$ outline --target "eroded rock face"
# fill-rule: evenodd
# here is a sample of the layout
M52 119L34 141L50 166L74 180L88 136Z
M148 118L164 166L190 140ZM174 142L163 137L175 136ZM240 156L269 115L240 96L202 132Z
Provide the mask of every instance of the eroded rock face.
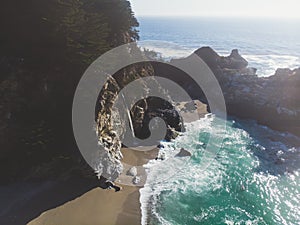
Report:
M158 87L158 92L160 86L155 79L151 77L153 73L152 67L148 65L136 66L132 66L121 71L116 74L107 82L99 95L95 119L97 123L97 127L96 129L99 140L99 144L104 147L104 151L100 152L95 158L95 164L94 168L99 178L102 176L112 181L113 181L122 173L123 169L121 161L123 157L121 153L122 142L121 141L127 131L126 130L125 117L129 115L125 113L120 113L114 104L119 96L118 95L121 89L131 82L142 77L150 77L152 84L147 83L142 80L140 82L140 88L147 91L149 89L149 85L152 87ZM147 138L150 134L148 126L151 119L155 117L160 117L164 119L169 126L166 139L170 139L176 136L177 131L181 131L181 127L179 115L176 114L176 110L168 105L160 99L153 98L139 99L138 96L131 96L136 104L131 107L130 111L134 132L137 138Z
M266 78L247 75L246 77L239 74L233 75L223 74L223 79L221 85L225 98L227 110L229 114L243 118L247 118L256 120L260 123L268 126L274 129L284 131L288 131L300 136L300 101L299 97L300 91L300 77L297 69L286 73L285 75L276 75Z
M99 144L105 149L99 148L99 152L95 155L94 160L94 169L98 177L98 178L103 177L112 181L116 180L123 170L123 167L120 160L122 159L121 148L121 142L119 138L113 128L112 120L113 110L113 104L116 99L119 88L115 80L112 77L105 85L103 89L100 94L100 98L98 100L99 103L96 109L98 113L96 118L97 126L96 130L99 140Z

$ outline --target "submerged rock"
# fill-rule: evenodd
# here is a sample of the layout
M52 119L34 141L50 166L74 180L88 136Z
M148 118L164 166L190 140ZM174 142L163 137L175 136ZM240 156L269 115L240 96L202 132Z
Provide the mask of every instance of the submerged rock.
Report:
M188 151L183 148L182 147L179 153L174 156L177 157L188 157L193 155Z

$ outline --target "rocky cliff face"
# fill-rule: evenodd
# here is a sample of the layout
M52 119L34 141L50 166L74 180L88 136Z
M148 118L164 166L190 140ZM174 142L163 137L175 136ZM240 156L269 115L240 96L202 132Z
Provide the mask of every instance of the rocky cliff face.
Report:
M104 147L105 151L99 157L97 166L95 169L98 175L113 181L121 174L123 169L122 164L121 146L124 144L120 141L124 138L126 132L132 133L132 131L126 129L125 122L128 116L126 113L118 111L114 104L118 98L122 98L119 93L125 87L130 83L140 78L146 77L151 79L151 85L143 80L139 80L139 87L146 92L154 85L159 91L160 89L162 96L164 91L154 77L154 70L151 64L147 63L140 64L129 66L114 74L108 82L104 86L99 95L98 102L96 106L96 110L97 134L99 138L99 143ZM131 108L128 108L132 122L135 137L141 139L145 139L150 136L149 123L152 118L157 117L163 118L168 127L166 137L164 137L168 140L177 136L177 131L182 131L180 116L169 102L161 98L151 97L144 99L139 99L132 96L135 103Z
M288 69L278 69L274 75L269 77L257 77L255 68L249 68L248 63L238 52L238 50L233 50L229 56L225 57L219 56L215 51L208 47L203 47L194 52L204 60L214 73L221 86L225 99L228 114L234 116L241 118L257 120L261 124L266 125L277 130L290 132L300 136L300 68L292 70ZM191 84L187 83L191 88L190 93L201 93L194 97L205 100L205 96ZM182 77L181 73L177 73L176 77Z

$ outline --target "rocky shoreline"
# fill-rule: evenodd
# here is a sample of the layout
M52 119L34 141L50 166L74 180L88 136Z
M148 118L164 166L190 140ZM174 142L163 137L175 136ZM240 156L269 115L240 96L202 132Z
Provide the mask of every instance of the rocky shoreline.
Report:
M211 69L218 81L222 90L225 100L228 115L237 117L243 119L250 119L255 120L260 124L268 126L273 129L285 132L290 132L300 137L300 89L300 68L292 70L285 68L279 68L273 76L265 77L261 77L256 74L257 69L249 67L247 60L242 57L236 49L232 51L230 55L225 57L218 55L211 47L203 47L195 51L195 52ZM208 105L205 95L197 85L183 73L179 70L160 65L153 65L158 74L172 74L172 78L187 90L194 99L198 99ZM190 59L188 57L184 59L175 59L170 62L183 61Z
M273 129L294 134L300 137L300 92L298 87L300 86L300 68L292 70L288 69L278 69L274 75L269 77L259 77L256 73L257 69L248 67L248 62L239 53L237 49L233 50L229 56L219 56L211 47L203 47L194 52L207 64L214 74L219 83L223 93L226 105L227 114L242 119L248 119L255 120L260 124L265 125ZM109 153L109 157L112 164L122 164L122 156L120 151L122 143L117 138L111 121L115 114L112 108L113 104L120 90L132 81L140 77L152 77L155 83L155 76L165 77L174 81L186 90L194 100L199 100L200 105L206 104L209 113L209 106L205 95L201 89L182 71L163 63L155 62L145 64L131 67L119 72L108 83L105 90L100 94L98 113L96 119L98 126L97 130L99 137L100 143L103 143ZM158 98L149 98L138 101L129 111L133 120L133 125L135 132L139 138L143 138L147 137L149 131L148 126L150 119L157 116L163 118L167 125L168 129L166 140L170 140L175 138L177 132L183 131L182 126L182 115L188 115L187 110L183 109L189 107L187 103L183 104L177 104L182 109L178 112L175 107ZM188 60L189 57L182 59L173 59L171 63ZM141 82L141 86L147 90L149 84ZM123 172L121 170L115 172L114 179ZM122 116L118 115L118 120L123 121ZM123 133L127 131L123 130L117 133ZM121 129L125 127L121 123ZM104 173L109 178L109 174ZM202 107L198 105L197 108Z
M292 70L290 69L278 69L274 75L269 77L260 77L256 75L256 68L248 68L248 63L238 52L238 50L233 50L230 56L226 57L221 57L217 55L214 57L207 57L210 53L214 53L211 48L202 48L194 52L207 63L214 73L219 82L223 92L225 99L228 115L235 116L242 119L250 119L255 120L260 124L265 125L273 129L281 131L286 131L294 134L300 136L300 79L300 68Z

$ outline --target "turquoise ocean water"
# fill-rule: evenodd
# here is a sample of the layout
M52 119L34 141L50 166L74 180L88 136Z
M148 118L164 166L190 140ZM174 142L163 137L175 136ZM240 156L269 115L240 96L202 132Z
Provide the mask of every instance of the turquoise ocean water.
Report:
M147 184L141 189L142 219L143 224L185 225L202 224L284 224L295 225L300 223L300 138L287 133L274 131L266 127L257 125L255 121L244 121L232 118L226 121L211 116L186 125L187 131L179 137L170 143L162 142L163 147L160 151L165 152L167 160L163 161L151 161L145 166L148 173ZM260 76L272 75L277 67L287 67L294 68L300 66L300 21L254 21L202 19L197 20L191 19L180 20L173 18L140 18L141 40L168 41L164 44L149 43L148 48L158 51L166 58L186 56L201 46L211 46L221 54L229 54L231 49L236 48L240 49L241 54L246 57L251 66L257 67ZM206 148L212 133L224 141L212 143L214 154L209 154ZM184 148L192 153L192 157L182 158L173 157L178 153L180 148ZM223 122L227 125L226 130L221 126Z
M300 146L300 139L294 135L274 131L266 127L258 125L253 121L243 121L237 122L232 120L226 121L227 127L225 131L218 123L218 119L213 117L200 120L187 125L187 132L171 143L161 142L164 147L160 151L165 152L167 159L163 161L151 161L146 166L148 173L147 184L141 191L141 197L143 217L143 224L183 225L202 224L300 224L300 148L294 146ZM217 154L213 154L209 157L203 157L207 152L206 146L212 132L224 139L221 143L214 144ZM173 157L178 153L180 148L184 148L192 152L192 157L182 158ZM202 165L207 163L207 159L211 163L203 169Z

